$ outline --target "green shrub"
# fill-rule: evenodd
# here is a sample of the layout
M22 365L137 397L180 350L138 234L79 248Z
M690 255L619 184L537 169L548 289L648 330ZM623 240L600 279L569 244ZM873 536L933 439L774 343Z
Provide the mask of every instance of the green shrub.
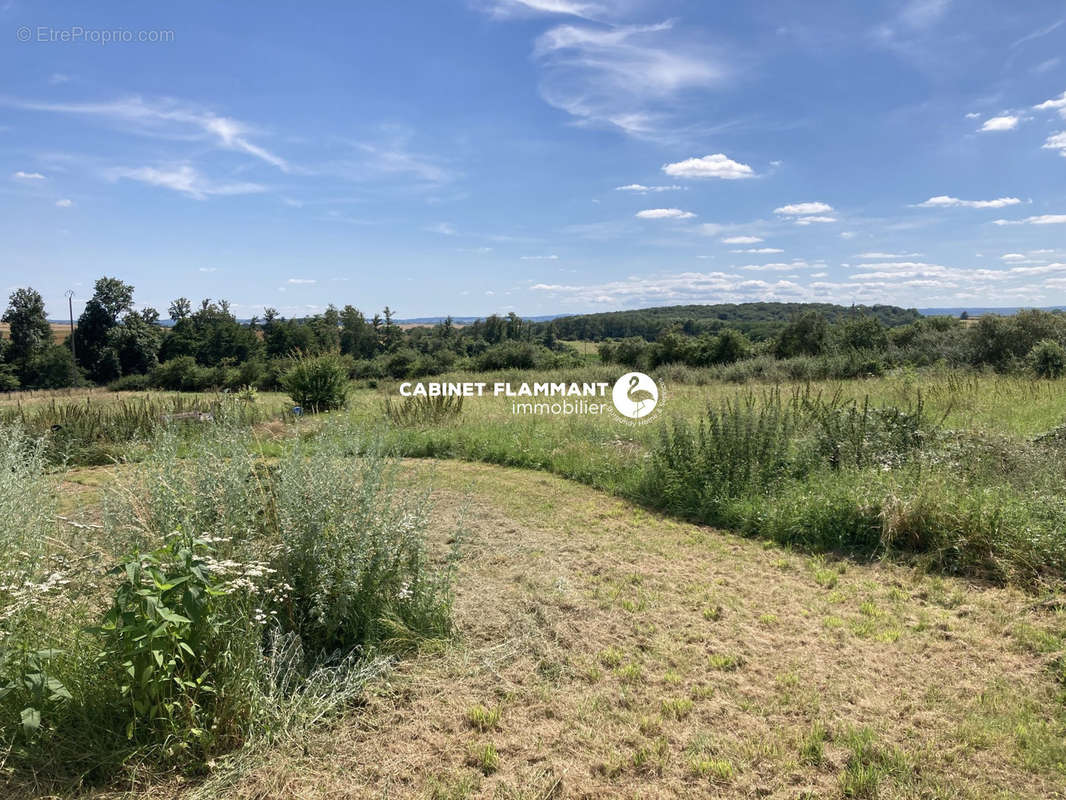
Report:
M1066 370L1066 349L1055 340L1046 339L1037 343L1029 353L1027 359L1033 372L1040 378L1055 379L1060 378Z
M349 381L347 371L337 355L333 353L315 356L300 356L281 380L281 385L298 405L311 412L327 411L343 407L347 400Z
M425 549L423 530L427 527L429 509L425 495L401 495L394 486L394 466L380 455L378 446L361 443L361 433L339 425L319 438L310 454L292 450L278 467L275 499L281 552L276 568L280 578L292 588L285 610L285 624L298 632L308 652L329 652L369 647L382 642L401 649L423 638L443 637L450 633L450 569L435 569ZM363 449L364 455L353 461L351 454Z

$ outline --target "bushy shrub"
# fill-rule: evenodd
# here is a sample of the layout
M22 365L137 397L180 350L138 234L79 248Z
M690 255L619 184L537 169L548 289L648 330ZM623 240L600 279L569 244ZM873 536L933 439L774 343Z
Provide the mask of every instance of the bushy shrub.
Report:
M161 363L150 372L151 384L157 387L174 391L200 391L212 385L212 370L199 366L194 358L186 355L177 357Z
M492 346L487 349L476 358L477 369L481 371L511 369L530 369L537 366L538 356L538 347L532 343L516 341L506 341Z
M310 454L295 450L279 464L276 487L277 523L282 548L276 564L279 576L291 587L282 622L300 635L305 649L313 653L330 653L381 644L402 649L422 639L447 636L450 630L450 568L435 568L426 552L423 532L427 526L429 509L425 495L399 493L394 486L395 469L373 444L364 443L361 433L340 424L320 438ZM351 454L361 450L364 456L353 461Z
M347 371L337 355L332 353L315 356L301 356L282 378L281 383L284 389L298 405L309 411L318 412L342 408L346 404L349 387L349 380Z
M1066 349L1054 340L1046 339L1037 343L1029 353L1027 359L1033 371L1038 377L1050 379L1060 378L1066 370Z

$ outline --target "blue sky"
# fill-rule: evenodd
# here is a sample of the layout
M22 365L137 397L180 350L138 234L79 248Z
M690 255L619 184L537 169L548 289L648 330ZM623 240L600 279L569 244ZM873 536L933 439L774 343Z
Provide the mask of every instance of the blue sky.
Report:
M291 316L349 302L370 313L388 304L401 316L566 313L680 303L771 300L971 307L1066 304L1066 7L1063 3L926 0L907 2L689 2L626 0L436 0L421 2L319 4L302 9L233 3L97 4L8 1L0 4L0 291L31 284L45 295L51 315L61 316L68 287L83 303L100 274L116 275L136 285L138 302L164 310L176 296L227 298L241 317L272 306Z

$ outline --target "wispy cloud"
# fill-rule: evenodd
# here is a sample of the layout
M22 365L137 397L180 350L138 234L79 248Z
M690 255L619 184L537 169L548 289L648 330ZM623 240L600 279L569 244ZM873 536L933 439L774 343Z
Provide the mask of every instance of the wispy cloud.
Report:
M73 201L68 198L63 198L55 201L55 206L61 208L69 208L73 206Z
M480 4L491 16L504 19L519 16L546 14L575 16L587 19L599 19L608 13L608 7L602 3L579 2L578 0L489 0Z
M717 153L698 158L694 157L678 162L665 164L662 168L663 172L674 177L691 178L718 178L727 180L750 178L755 176L754 170L748 165L733 160L721 153Z
M287 282L288 284L297 285L312 285L317 284L317 279L297 278L293 277L288 279Z
M1031 216L1023 219L1017 220L998 219L993 221L994 224L1001 226L1027 224L1041 225L1050 224L1066 224L1066 214L1047 214L1043 215Z
M189 165L179 165L171 167L140 167L136 168L120 167L111 168L103 171L104 178L113 182L123 179L131 180L172 190L200 200L213 196L225 196L253 194L265 191L265 187L259 184L248 182L215 182L206 178L197 170Z
M923 208L935 208L962 207L979 209L988 208L1001 208L1020 204L1022 202L1019 198L1011 197L1003 197L990 200L964 200L950 196L935 196L912 206Z
M0 105L34 111L66 114L99 118L127 127L130 132L179 139L185 138L209 140L224 149L241 152L263 161L285 172L290 171L287 160L250 141L251 127L235 119L173 100L147 101L137 95L109 101L74 103L52 103L0 98Z
M642 219L687 219L694 218L696 214L676 208L659 208L657 209L649 209L638 211L635 216Z
M12 174L12 179L16 180L33 181L46 180L46 176L39 172L27 172L19 170Z
M763 241L762 237L746 235L736 236L726 237L721 240L722 243L727 244L755 244Z
M550 254L548 255L530 255L520 256L520 260L558 260L559 256L555 254Z
M536 40L533 54L545 69L540 88L543 100L575 117L581 123L613 126L635 137L656 139L675 126L678 94L688 90L709 88L722 82L726 73L725 68L712 59L707 48L688 44L677 37L672 21L657 24L638 26L618 25L606 28L567 24L551 28Z
M732 253L759 254L775 254L784 252L784 250L779 248L766 247L762 248L756 248L736 249L729 251Z
M814 201L812 202L792 203L774 209L774 213L787 216L812 215L833 212L832 206L823 202Z
M676 185L662 185L648 186L634 183L622 186L615 187L615 191L631 192L637 194L654 193L668 191L681 190L683 187Z
M457 235L458 232L456 228L453 224L446 222L439 222L427 227L426 230L430 232L448 236L452 236Z

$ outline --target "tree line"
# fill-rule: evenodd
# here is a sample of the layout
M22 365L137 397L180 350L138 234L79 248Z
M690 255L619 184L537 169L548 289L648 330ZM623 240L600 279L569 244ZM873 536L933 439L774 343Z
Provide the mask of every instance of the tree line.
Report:
M169 325L163 324L156 308L134 309L134 287L118 278L104 277L95 282L93 294L78 319L73 335L56 342L39 291L23 287L12 293L2 320L8 324L9 336L0 339L0 391L27 388L59 388L88 384L125 389L159 388L189 390L251 386L274 390L297 356L337 352L352 378L419 377L459 368L477 370L571 366L581 363L576 351L560 343L552 326L535 326L512 313L504 317L494 315L465 326L455 325L450 317L432 327L401 328L389 307L369 318L352 305L330 306L321 315L287 319L271 308L246 323L238 320L227 301L204 299L198 306L181 296L168 307Z
M313 316L287 319L271 308L249 321L239 321L225 300L204 299L197 306L183 296L169 304L167 325L154 308L134 309L134 287L116 277L99 278L72 334L56 342L40 293L29 287L14 290L2 318L10 330L0 341L0 390L100 385L121 389L279 388L298 357L335 353L349 377L366 379L423 377L453 370L545 369L581 366L583 357L563 341L594 321L609 321L599 331L644 330L642 335L602 337L597 351L601 362L651 370L671 363L703 368L737 365L737 374L842 377L876 374L894 366L943 364L1008 370L1029 369L1053 378L1066 370L1066 314L1031 310L1007 317L987 315L975 320L923 316L892 306L852 307L772 303L674 307L530 322L512 313L457 326L450 317L433 326L401 328L389 307L369 318L352 305L332 306Z

